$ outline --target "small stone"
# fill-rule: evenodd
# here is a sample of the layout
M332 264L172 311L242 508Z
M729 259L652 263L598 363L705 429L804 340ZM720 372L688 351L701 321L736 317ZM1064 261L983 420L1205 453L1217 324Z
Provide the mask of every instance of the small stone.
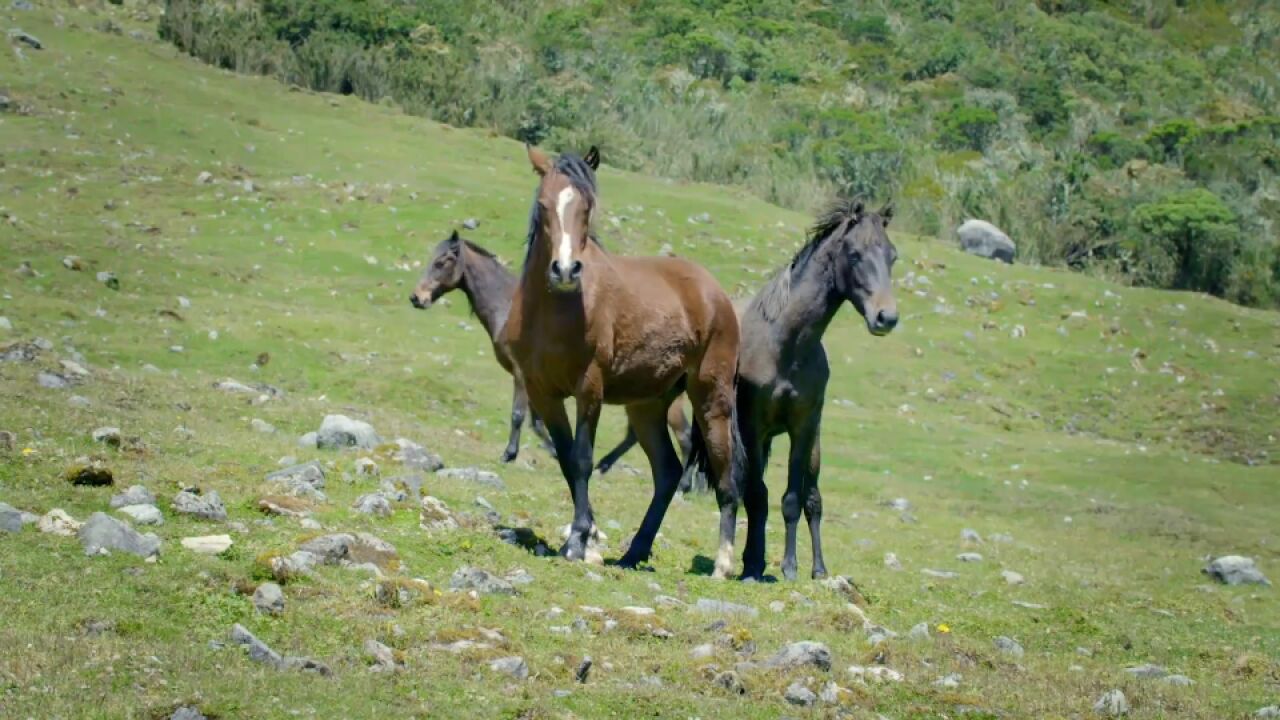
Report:
M11 321L5 316L0 316L0 331L9 332L13 330L13 326Z
M1048 605L1019 600L1014 600L1010 603L1017 607L1034 610L1041 610L1048 609Z
M198 554L211 555L216 555L226 551L234 544L229 534L189 537L181 539L181 546Z
M1273 705L1260 708L1254 712L1253 717L1261 719L1266 719L1270 720L1280 718L1280 705Z
M1255 561L1251 558L1231 555L1217 558L1212 561L1201 571L1218 581L1229 585L1252 584L1270 585L1271 583L1256 566Z
M366 422L352 419L344 415L326 415L317 433L316 446L320 449L338 449L353 447L371 450L381 444L381 440L372 426Z
M962 678L961 674L951 673L940 678L933 683L934 686L944 689L955 689L959 687Z
M168 720L209 720L198 708L188 706L182 706L177 709L169 716Z
M122 441L120 429L115 427L101 427L94 430L91 435L92 439L96 442L108 445L116 448L120 447Z
M272 434L276 432L276 428L272 424L257 418L255 418L250 421L251 428L257 432L264 434Z
M693 648L690 652L690 657L695 660L700 660L707 659L715 655L715 646L709 643L704 643Z
M980 535L977 531L970 528L964 528L961 533L961 538L963 542L975 544L982 544L982 539Z
M1008 585L1019 585L1024 584L1025 580L1021 574L1017 572L1009 570L1003 570L1000 575Z
M921 622L913 626L909 632L908 637L913 640L926 640L930 639L929 624L926 622Z
M63 257L62 264L66 269L74 271L79 271L83 269L83 261L79 256L72 255Z
M490 670L508 675L518 680L522 681L528 678L529 670L523 658L518 656L512 656L498 659L491 662L489 665Z
M938 579L953 579L959 577L958 573L950 571L943 571L925 568L921 571L923 575Z
M817 702L817 695L799 682L792 682L786 689L784 693L784 698L789 704L805 707L812 705Z
M110 508L115 509L133 505L154 505L156 501L154 494L145 487L141 485L135 485L130 487L122 493L117 494L112 497L110 501Z
M314 449L318 448L318 433L314 432L309 432L299 437L298 444L299 447Z
M353 509L359 514L372 515L382 517L389 517L392 513L392 509L391 504L385 496L380 493L370 493L359 497L353 505Z
M462 224L464 228L470 230L474 230L478 228L480 223L477 219L473 218L467 218Z
M453 514L444 502L432 496L426 496L421 500L420 523L421 528L428 531L445 530L450 530L458 528L458 524Z
M502 595L517 595L517 589L509 582L482 569L465 566L455 571L451 577L450 584L451 589L458 591L473 590L483 595L497 594Z
M887 552L884 556L883 563L888 570L898 571L902 570L902 566L896 554L892 552Z
M200 494L196 491L190 489L179 492L172 501L172 507L175 512L211 521L221 522L227 520L227 513L224 505L216 491Z
M832 681L828 681L823 687L818 696L820 701L829 705L834 705L839 703L842 695L847 694L849 691L841 687Z
M106 271L101 271L96 274L96 280L113 290L119 290L120 286L120 282L118 278L114 273Z
M993 641L996 648L1007 655L1017 658L1021 658L1024 654L1024 648L1015 640L1006 636L998 636Z
M585 684L588 679L590 671L593 666L593 659L589 656L584 657L575 670L575 679L580 684Z
M996 543L1009 544L1013 542L1013 538L1011 535L1002 533L996 533L989 536L989 540Z
M723 616L742 616L754 618L758 616L758 609L749 606L725 601L703 598L699 598L694 605L694 609L703 614Z
M25 524L23 512L5 503L0 502L0 532L8 532L13 533L20 532Z
M212 183L214 178L211 172L203 171L196 176L196 183L199 184L204 185Z
M260 511L268 515L301 518L305 518L310 515L311 507L307 501L295 496L266 496L258 500L257 506Z
M73 407L82 409L90 407L92 403L88 398L80 395L73 395L68 398L68 404Z
M783 613L786 609L786 603L782 601L772 601L768 606L771 611L775 613Z
M371 459L366 457L361 457L356 460L354 464L354 469L357 475L374 476L378 475L379 469L377 463Z
M148 504L138 504L118 507L117 512L130 518L135 524L146 526L163 524L164 520L161 511L156 506Z
M403 438L399 438L395 441L399 448L393 455L393 460L410 469L422 472L434 472L444 467L443 460L436 454L432 453L421 445Z
M273 582L267 582L258 586L252 597L253 604L257 612L274 616L283 614L285 607L285 596L280 585Z
M363 649L368 659L372 661L371 672L393 672L402 668L404 664L396 660L396 655L393 649L370 637L364 642Z
M445 468L436 471L437 477L464 481L478 484L498 490L505 491L506 485L497 474L475 468Z
M66 389L71 387L71 382L66 378L61 375L48 372L42 371L37 374L37 383L41 388L56 390Z
M231 641L245 647L251 660L280 669L284 667L284 660L281 655L265 644L240 624L235 624L230 635Z
M105 551L118 551L130 553L145 558L150 558L159 555L161 540L154 534L150 533L143 535L134 530L126 523L98 511L89 517L77 533L86 555L93 556L101 554Z
M1142 664L1144 665L1133 666L1125 668L1125 672L1135 677L1147 679L1159 679L1168 675L1167 670L1160 666L1152 664Z
M54 508L49 511L37 521L37 527L40 532L60 536L68 537L75 536L84 524L77 521L60 508Z
M888 507L899 512L906 512L911 510L912 506L908 499L899 497L885 502L882 504Z
M901 682L905 678L900 672L884 666L873 666L867 667L854 665L848 668L847 673L854 681L860 684L880 684Z
M1181 687L1187 687L1193 685L1194 681L1185 675L1177 674L1170 674L1161 679L1163 682L1169 685Z
M743 695L746 691L739 675L736 671L730 670L721 672L715 675L712 681L714 685L736 695Z
M1101 715L1109 717L1120 717L1128 714L1130 708L1127 700L1123 692L1118 689L1114 689L1105 693L1094 703L1093 708L1094 712Z
M273 577L279 582L286 582L294 577L310 575L312 571L320 562L319 556L307 551L297 551L288 556L271 558L270 565Z
M787 669L801 667L805 665L813 665L824 671L830 669L831 663L831 653L825 644L808 641L789 643L763 664L770 669Z
M956 556L956 559L962 562L972 563L983 562L983 557L981 554L973 552L968 552L964 553L961 553Z

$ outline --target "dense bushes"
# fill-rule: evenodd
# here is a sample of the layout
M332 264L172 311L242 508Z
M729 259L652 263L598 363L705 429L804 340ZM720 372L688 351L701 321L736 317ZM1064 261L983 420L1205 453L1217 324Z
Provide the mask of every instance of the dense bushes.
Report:
M387 103L449 123L487 127L506 135L555 148L602 144L612 164L671 177L738 184L781 204L810 209L833 191L897 199L901 227L946 236L968 215L988 216L1020 242L1020 258L1112 274L1133 283L1202 290L1254 305L1280 302L1280 253L1276 251L1280 203L1280 121L1261 112L1280 101L1280 9L1245 0L1152 9L1152 3L1047 0L1034 5L1003 0L928 0L803 3L792 0L581 0L574 2L487 0L265 0L237 2L168 0L160 32L182 50L227 69L276 76L285 82Z

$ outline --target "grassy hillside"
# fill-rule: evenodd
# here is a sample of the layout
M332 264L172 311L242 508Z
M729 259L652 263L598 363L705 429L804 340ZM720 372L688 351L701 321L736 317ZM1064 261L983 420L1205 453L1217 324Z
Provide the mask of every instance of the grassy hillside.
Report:
M16 433L14 448L0 447L0 501L40 515L56 507L83 521L129 484L147 485L166 516L157 564L124 554L86 558L78 542L35 530L0 535L0 717L164 717L182 703L219 717L776 717L783 714L870 717L1084 717L1105 690L1123 689L1135 717L1237 718L1275 701L1280 690L1280 615L1275 588L1218 586L1200 573L1205 555L1247 554L1276 579L1280 317L1199 295L1124 288L1074 273L987 263L932 240L897 233L900 328L877 340L847 311L828 331L833 370L823 441L828 567L861 587L871 621L899 634L874 648L845 597L816 583L720 584L705 577L716 534L712 502L696 497L672 505L649 573L569 564L502 543L484 521L481 494L503 518L556 544L571 511L557 468L532 445L513 466L496 465L505 438L510 386L460 297L423 314L406 301L426 250L466 218L480 221L468 238L516 259L534 179L518 143L479 131L455 129L352 98L306 92L206 67L159 42L130 10L7 9L0 16L45 45L0 54L8 107L0 116L0 314L11 322L0 343L49 342L30 362L0 362L0 429ZM808 216L757 201L744 190L653 179L604 167L601 233L616 253L654 253L664 243L708 266L735 295L750 292L799 245ZM452 466L498 471L506 491L427 474L424 490L452 507L461 529L422 531L414 504L401 501L388 518L357 515L350 505L380 482L355 470L359 457L374 459L384 479L406 474L385 448L372 452L303 450L295 440L333 412L369 420L385 439L404 437L427 446ZM269 577L263 564L321 533L363 531L395 544L403 567L388 570L393 583L421 577L438 590L406 603L379 601L378 584L359 570L330 566L286 583L284 615L258 616L245 592ZM283 455L326 464L328 501L313 510L323 532L255 509ZM613 558L648 504L647 465L637 452L626 467L594 483L594 503ZM829 645L832 670L740 668L744 695L723 690L711 678L802 639ZM227 639L236 622L284 654L313 656L333 669L329 678L255 664ZM466 565L533 575L517 596L470 597L449 590L452 573ZM187 486L221 493L230 523L193 520L169 510L175 493ZM82 455L101 459L115 472L116 489L73 486L61 477ZM834 704L795 708L781 694L794 681L819 692L829 680L844 688ZM361 646L373 638L395 649L405 671L371 675ZM759 612L725 619L659 598L739 602ZM181 538L229 532L236 545L216 557L190 553ZM1191 678L1189 687L1129 676L1123 668L1149 662ZM66 391L40 387L39 372L71 374L59 361L74 359L89 370ZM846 669L882 664L903 674L902 683L860 685ZM226 377L284 390L269 401L212 387ZM488 669L493 658L520 655L531 673L520 682ZM93 443L90 431L109 424L129 439L120 450ZM782 556L779 512L768 529L771 572ZM606 443L621 436L621 413L609 411L600 434ZM776 501L783 478L784 439L768 476ZM466 638L491 645L455 654L438 646ZM998 635L1016 639L1026 652L1015 657L992 644ZM585 685L573 678L584 655L595 661ZM118 291L94 279L97 271L116 274ZM1023 574L1026 584L1008 585L1002 570ZM908 635L925 622L930 638ZM13 271L26 260L37 276Z
M784 206L810 211L830 191L896 198L904 210L904 229L948 240L966 216L990 218L1017 239L1022 259L1079 269L1145 286L1200 290L1251 306L1274 307L1280 300L1280 203L1280 121L1275 112L1280 91L1280 10L1266 0L1217 0L1191 3L1168 0L941 0L814 2L810 0L608 0L458 3L438 0L261 0L231 4L206 0L167 0L160 34L191 54L219 67L266 75L307 88L354 95L456 125L474 126L557 148L600 144L618 167L675 178L737 184Z

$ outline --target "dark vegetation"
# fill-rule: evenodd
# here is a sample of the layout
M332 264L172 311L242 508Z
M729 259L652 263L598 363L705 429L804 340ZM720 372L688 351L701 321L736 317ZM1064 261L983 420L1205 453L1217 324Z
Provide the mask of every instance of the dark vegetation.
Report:
M264 0L255 4L169 0L160 33L185 51L227 69L271 75L306 88L355 95L457 125L478 126L555 149L599 144L617 166L676 178L740 185L779 204L808 209L836 190L897 200L904 228L946 238L965 216L982 216L1004 227L1020 244L1020 257L1102 273L1134 284L1205 291L1248 305L1280 305L1280 259L1276 230L1280 205L1280 8L1267 0L1185 2L1169 0L924 0L826 3L791 0L588 0L576 3L498 0Z

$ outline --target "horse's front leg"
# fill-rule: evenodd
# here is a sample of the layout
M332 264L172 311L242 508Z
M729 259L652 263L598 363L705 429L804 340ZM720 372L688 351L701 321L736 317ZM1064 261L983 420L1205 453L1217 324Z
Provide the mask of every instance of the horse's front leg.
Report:
M509 441L502 456L502 462L507 463L512 461L518 456L521 433L521 429L525 419L528 408L528 400L524 385L517 374L513 382L513 393Z
M566 478L570 480L574 506L574 517L569 536L560 553L570 560L588 559L588 545L594 530L594 520L589 498L589 483L593 469L593 453L594 441L603 401L603 385L598 379L598 374L589 370L576 396L577 420L572 446L561 462ZM597 554L592 560L600 561Z

